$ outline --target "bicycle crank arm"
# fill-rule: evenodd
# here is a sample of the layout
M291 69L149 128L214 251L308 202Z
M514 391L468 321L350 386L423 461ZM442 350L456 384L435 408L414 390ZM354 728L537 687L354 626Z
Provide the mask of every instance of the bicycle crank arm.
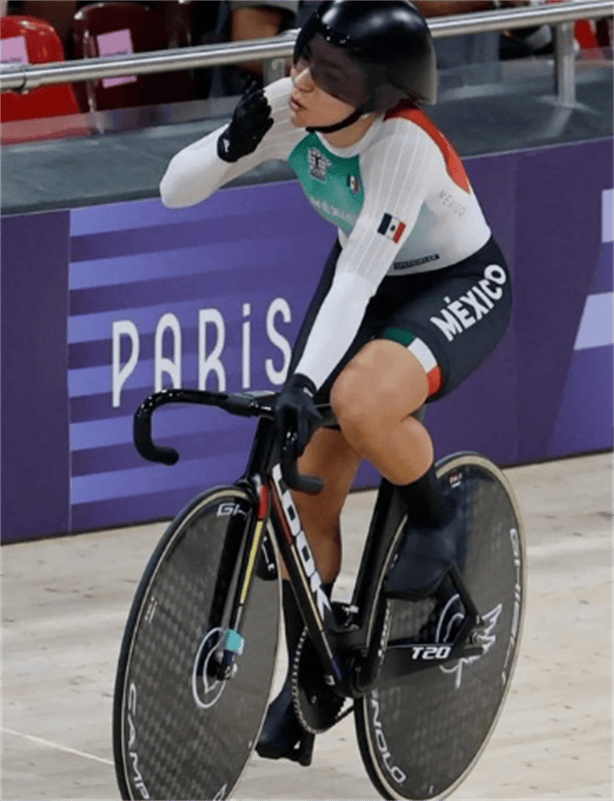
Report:
M388 644L383 664L377 679L378 684L394 680L411 673L432 668L436 665L444 665L462 658L479 657L485 653L485 648L480 644L461 643L457 644L433 643L420 643L401 641L393 641Z

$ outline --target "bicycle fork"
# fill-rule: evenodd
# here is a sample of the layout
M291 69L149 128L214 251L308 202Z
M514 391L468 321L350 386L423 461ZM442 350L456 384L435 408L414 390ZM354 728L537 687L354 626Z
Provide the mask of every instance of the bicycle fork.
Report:
M264 529L269 515L270 493L268 486L258 482L258 486L253 488L257 495L257 502L253 503L256 514L250 516L246 533L246 540L243 552L229 620L224 637L223 650L214 663L213 672L216 679L223 680L230 679L236 669L236 658L242 654L245 647L245 641L240 632L242 620L249 596L249 592L261 547Z
M229 680L236 670L237 660L246 646L241 630L242 620L261 549L266 524L270 518L274 527L277 542L292 580L293 586L299 597L298 602L301 608L308 610L305 620L310 636L325 669L325 681L332 686L340 684L343 679L342 670L333 652L333 647L327 634L336 623L329 597L326 592L289 489L283 480L279 464L272 467L270 484L263 484L258 477L252 479L252 489L257 495L254 505L255 514L250 517L246 532L246 538L227 627L223 639L223 648L211 668L214 677L220 680Z

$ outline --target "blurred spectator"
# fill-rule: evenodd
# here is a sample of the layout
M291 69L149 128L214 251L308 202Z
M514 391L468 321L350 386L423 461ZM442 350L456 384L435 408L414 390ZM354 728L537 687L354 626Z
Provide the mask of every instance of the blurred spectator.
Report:
M499 61L500 33L495 31L452 37L440 38L435 41L435 45L439 68L444 70L473 64L493 62ZM504 0L500 2L473 0L452 0L448 2L436 0L426 0L422 2L416 0L415 4L426 18L445 16L489 10L498 8L523 6L529 4L528 0Z
M275 35L295 25L298 0L193 0L190 10L192 18L193 44L213 44L217 42L242 41L248 39L258 39ZM196 70L199 97L207 97L212 93L218 96L242 94L250 78L262 82L262 63L255 61L239 65L211 70ZM178 0L127 0L139 3L166 15L167 23L170 18L169 6ZM77 10L96 0L70 0ZM43 0L48 5L53 5Z
M554 34L551 26L544 24L530 27L516 29L504 32L501 36L499 53L501 60L533 56L549 55L554 53ZM543 4L543 0L529 0L529 5L538 5Z
M298 3L287 0L231 0L218 3L218 16L215 33L215 40L219 42L238 41L270 37L296 26ZM253 61L231 66L215 68L213 72L211 92L212 96L241 95L251 80L263 83L263 67L261 62ZM201 42L209 41L205 32Z
M182 0L129 0L131 4L139 4L159 13L163 21L167 35L169 48L192 46L192 24L191 19L193 6L218 7L216 2L182 2ZM79 9L87 5L104 3L125 2L125 0L78 0L77 5Z
M0 16L4 15L7 13L8 1L9 0L1 0L0 5Z

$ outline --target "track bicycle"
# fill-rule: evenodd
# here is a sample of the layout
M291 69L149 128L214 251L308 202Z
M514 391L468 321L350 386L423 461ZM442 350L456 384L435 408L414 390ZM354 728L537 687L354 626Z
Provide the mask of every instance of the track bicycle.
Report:
M267 708L274 675L280 606L279 555L284 558L305 626L292 668L293 701L299 721L308 733L297 759L303 766L311 763L314 736L331 728L345 715L353 711L360 754L374 787L385 799L442 799L460 785L486 746L509 689L519 647L525 596L525 559L521 518L512 489L502 472L484 456L469 451L448 456L437 463L438 479L454 492L469 521L465 555L460 568L452 567L433 596L415 602L386 598L384 582L403 532L406 513L393 485L381 481L350 603L331 602L324 589L290 490L317 493L322 485L318 478L300 475L292 455L290 435L280 442L273 425L274 392L224 393L179 389L157 392L141 404L134 417L134 442L143 458L171 465L179 459L176 451L152 440L152 415L157 408L174 402L217 406L232 414L259 418L245 474L232 485L216 487L200 494L171 522L150 559L137 590L124 632L116 677L113 720L114 759L122 799L229 799L256 745ZM325 425L335 425L330 407L319 407Z

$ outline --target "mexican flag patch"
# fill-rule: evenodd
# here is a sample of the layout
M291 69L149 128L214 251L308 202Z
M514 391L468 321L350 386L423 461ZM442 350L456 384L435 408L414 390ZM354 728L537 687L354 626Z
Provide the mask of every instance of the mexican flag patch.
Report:
M405 223L389 214L384 214L377 231L398 244L406 228Z

